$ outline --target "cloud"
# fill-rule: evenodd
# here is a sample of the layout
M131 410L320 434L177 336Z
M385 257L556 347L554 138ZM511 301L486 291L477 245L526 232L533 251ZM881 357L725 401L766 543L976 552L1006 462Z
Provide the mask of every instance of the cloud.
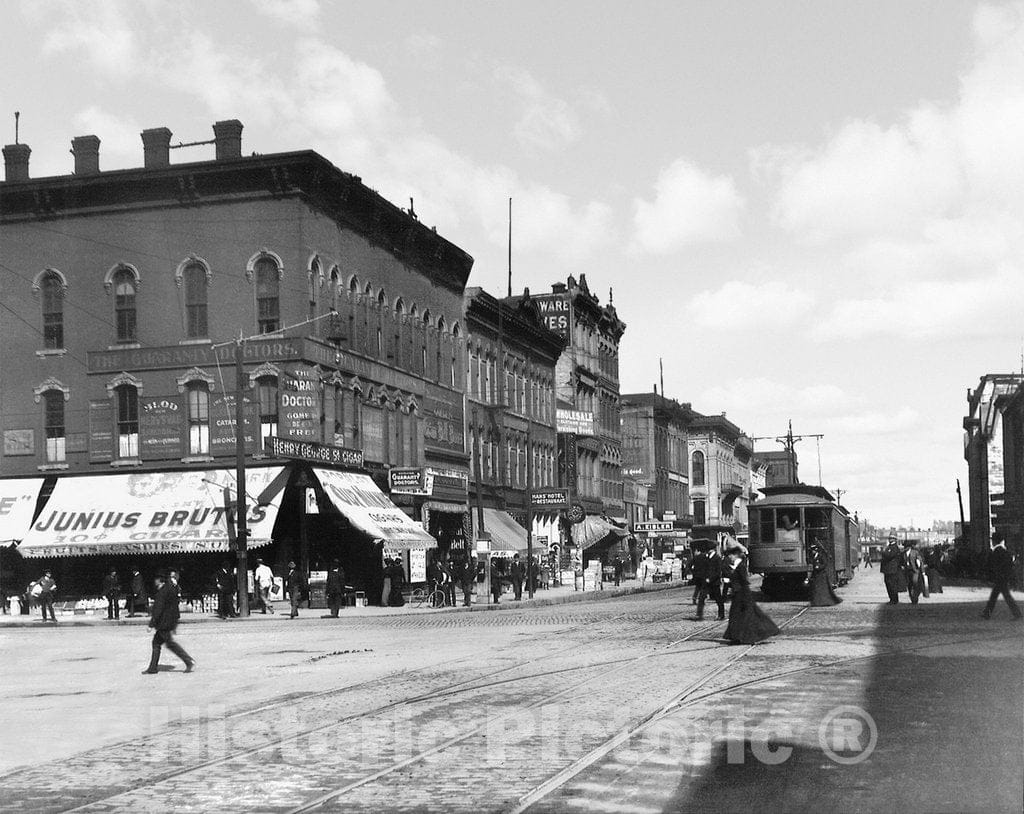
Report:
M524 146L546 150L560 149L576 141L580 136L581 128L578 116L569 103L551 94L525 69L507 65L499 65L493 73L497 81L511 89L516 100L520 117L513 130L514 137Z
M82 51L90 62L109 79L126 80L139 62L136 36L130 23L132 6L118 2L91 2L85 4L70 2L59 4L51 8L52 19L59 21L48 29L43 39L42 49L43 55L58 55Z
M312 28L319 22L320 8L318 0L250 0L253 6L262 14L276 21L302 29L307 30Z
M112 115L95 106L91 106L73 115L73 120L77 133L98 135L101 139L100 150L101 169L111 166L141 165L143 155L140 134L143 128L132 118Z
M655 196L653 201L635 198L633 222L634 230L633 249L654 254L666 254L692 244L722 242L735 239L740 235L739 218L746 206L731 177L709 175L685 159L679 159L660 172L654 188Z
M733 416L757 416L761 428L746 427L748 432L764 432L764 421L782 421L783 417L798 414L820 416L848 408L853 400L840 386L825 383L801 387L763 377L731 379L727 384L716 385L706 389L700 394L700 401L693 406L699 411L716 413L724 410ZM785 433L780 423L780 435Z
M920 415L911 407L905 406L893 413L889 413L873 410L855 414L848 414L827 420L828 431L846 435L872 435L903 434L920 426Z
M738 331L759 331L771 326L775 328L791 325L805 318L815 304L815 297L805 289L796 289L780 281L771 281L755 285L740 281L729 281L715 291L706 291L696 294L686 306L687 320L698 326L716 328L721 327L721 314L729 313L731 328Z
M921 281L896 286L893 290L875 297L853 298L839 301L812 329L812 335L819 340L856 339L872 336L893 336L910 339L940 339L954 334L958 337L1015 337L1019 329L1019 316L1024 310L1024 270L1019 267L1005 267L982 279Z

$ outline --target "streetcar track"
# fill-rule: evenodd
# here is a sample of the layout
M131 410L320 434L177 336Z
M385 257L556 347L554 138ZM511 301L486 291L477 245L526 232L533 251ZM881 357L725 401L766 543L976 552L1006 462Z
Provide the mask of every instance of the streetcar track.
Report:
M510 814L522 814L556 790L563 787L588 768L640 733L670 715L711 698L725 695L736 690L803 673L826 669L845 664L867 661L897 654L977 642L979 637L971 637L897 648L890 648L875 653L852 656L763 675L697 695L693 695L701 687L752 651L760 643L749 646L735 657L691 683L671 701L636 724L622 729L615 735L569 766L522 796ZM985 637L987 642L1019 638L1012 634ZM802 611L779 627L784 627L801 615Z
M129 794L187 774L281 746L319 732L385 713L408 705L421 703L488 688L497 683L510 683L546 677L564 672L604 666L599 664L587 664L507 679L499 682L489 681L495 676L526 667L548 657L543 655L470 678L436 691L402 699L341 718L246 749L153 776L140 783L120 788L112 794L96 798L69 809L62 809L66 813L84 810L125 794ZM225 714L224 720L237 719L295 704L305 704L316 698L343 694L378 683L380 679L370 680L346 687L329 689L296 697L293 693L285 699ZM403 670L391 676L407 676L428 671L442 665L449 667L476 657L472 655L453 661L442 660L413 670ZM649 627L653 621L661 625L682 616L687 612L672 613L654 620L639 611L640 618L628 629ZM639 613L632 611L570 627L569 631L577 631L582 628L606 624ZM700 627L682 639L669 643L668 647L703 633L718 624ZM23 771L25 767L20 767L0 776L0 780ZM568 631L559 630L540 638L558 635ZM654 654L648 653L632 659L637 660ZM130 739L114 746L134 743ZM621 627L616 629L617 633L627 632ZM569 649L576 649L586 643L582 643ZM479 682L478 686L465 686Z

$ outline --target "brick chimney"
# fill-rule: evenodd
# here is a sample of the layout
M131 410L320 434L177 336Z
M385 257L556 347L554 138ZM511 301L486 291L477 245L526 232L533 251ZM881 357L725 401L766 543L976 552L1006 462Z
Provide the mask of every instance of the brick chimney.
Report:
M4 146L2 150L5 164L5 181L23 181L29 179L29 158L31 151L29 145L18 143Z
M167 127L143 130L141 136L144 148L144 168L150 168L169 167L169 150L172 133Z
M99 174L99 151L100 139L94 134L72 138L72 152L74 156L74 174L79 175Z
M215 140L215 159L219 160L237 158L241 158L241 135L243 127L242 123L236 119L215 122L213 126Z

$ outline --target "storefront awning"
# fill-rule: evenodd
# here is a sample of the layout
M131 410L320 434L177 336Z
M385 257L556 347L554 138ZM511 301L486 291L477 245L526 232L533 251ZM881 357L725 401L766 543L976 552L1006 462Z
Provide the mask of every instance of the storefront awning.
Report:
M338 511L342 514L356 527L373 538L382 540L388 549L425 549L437 546L437 541L426 531L399 508L382 492L368 475L362 473L314 468L313 470L327 497Z
M43 478L28 478L24 479L0 479L0 542L20 541L24 538L32 521L40 490L44 480Z
M491 552L525 553L528 547L526 530L515 521L507 512L496 509L484 507L483 511L484 515L484 530L491 535L490 548Z
M587 515L582 522L573 526L572 531L573 540L576 545L585 550L598 545L611 537L615 541L629 536L628 530L617 527L608 521L597 515Z
M25 557L60 557L102 554L128 554L206 552L225 552L230 549L223 487L229 488L232 500L236 498L235 470L218 469L68 477L59 478L49 500L19 546L19 550ZM269 544L278 509L274 505L263 507L255 505L255 498L280 472L283 467L249 468L246 472L248 547L253 548Z

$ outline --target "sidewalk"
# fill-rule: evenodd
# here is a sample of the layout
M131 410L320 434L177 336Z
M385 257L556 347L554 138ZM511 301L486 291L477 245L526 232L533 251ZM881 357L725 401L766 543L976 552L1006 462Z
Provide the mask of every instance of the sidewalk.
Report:
M526 598L525 588L522 601L514 600L510 591L503 594L498 604L474 604L469 607L461 606L462 592L456 591L457 606L435 609L427 606L415 607L410 604L400 607L367 606L363 607L347 606L342 608L340 618L353 617L376 617L418 614L459 613L511 610L556 605L574 602L603 600L640 593L656 592L675 588L690 587L686 581L641 584L635 580L628 580L618 588L609 583L600 591L577 591L571 586L559 586L536 591L533 599ZM0 629L31 627L66 627L128 625L148 625L149 615L138 615L133 618L123 616L118 620L106 620L106 610L73 614L57 613L57 625L42 622L37 608L29 615L0 615ZM222 620L215 613L182 611L180 624L217 622L228 624L264 621L286 618L291 609L288 602L279 601L273 603L275 614L254 613L248 617ZM329 612L326 608L310 608L302 606L300 610L300 618L317 618Z

